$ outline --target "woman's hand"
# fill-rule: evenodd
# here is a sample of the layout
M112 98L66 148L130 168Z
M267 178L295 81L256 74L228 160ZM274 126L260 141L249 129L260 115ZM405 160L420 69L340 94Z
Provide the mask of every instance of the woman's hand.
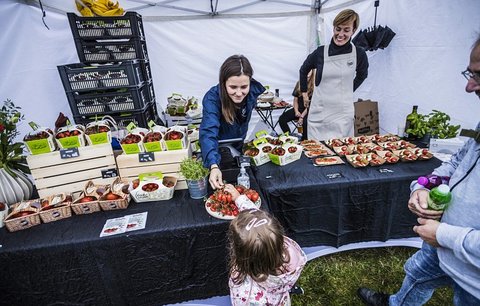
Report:
M224 187L223 181L222 178L222 174L221 170L217 167L210 169L209 182L213 189L220 189Z
M302 116L302 113L297 110L295 110L295 117L299 118L300 117Z
M232 195L232 199L235 203L235 201L240 195L240 194L235 187L231 184L226 184L223 190L228 192Z
M424 189L420 189L413 192L411 197L408 202L408 209L418 216L422 218L429 219L440 219L444 211L429 210L427 202L429 191Z

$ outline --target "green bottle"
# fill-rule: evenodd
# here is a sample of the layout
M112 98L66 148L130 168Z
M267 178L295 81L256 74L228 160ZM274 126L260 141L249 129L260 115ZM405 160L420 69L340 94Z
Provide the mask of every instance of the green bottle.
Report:
M415 138L413 135L409 135L407 131L410 128L412 128L412 124L417 114L418 105L414 105L411 113L406 116L406 120L404 132L404 138L408 140L411 140ZM401 136L403 135L398 135Z
M441 211L445 210L452 197L450 192L450 188L447 184L442 184L432 189L429 193L427 201L428 205L428 209L434 210Z

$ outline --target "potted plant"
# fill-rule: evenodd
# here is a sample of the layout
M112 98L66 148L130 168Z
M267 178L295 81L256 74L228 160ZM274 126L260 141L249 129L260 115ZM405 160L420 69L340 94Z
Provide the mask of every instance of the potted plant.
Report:
M406 134L414 136L419 139L424 138L424 142L429 142L430 137L437 138L452 138L456 136L461 125L450 125L450 116L443 112L436 110L432 110L432 112L426 115L420 114L421 113L412 114L413 116L412 121L410 127L406 130Z
M460 125L452 125L449 123L450 119L449 115L443 112L437 110L433 110L428 116L428 120L427 123L429 127L430 131L431 137L443 139L448 138L453 138L457 135L459 128L460 130Z
M209 173L209 170L203 166L202 162L196 159L190 158L185 158L180 164L180 173L185 177L191 198L196 199L201 199L207 195L207 177Z
M4 103L0 111L0 198L0 202L10 205L30 198L33 191L33 185L24 173L31 173L26 162L26 158L23 154L24 145L23 142L16 142L16 137L20 134L17 129L17 124L24 119L22 114L19 111L20 107L16 107L12 101L7 99Z

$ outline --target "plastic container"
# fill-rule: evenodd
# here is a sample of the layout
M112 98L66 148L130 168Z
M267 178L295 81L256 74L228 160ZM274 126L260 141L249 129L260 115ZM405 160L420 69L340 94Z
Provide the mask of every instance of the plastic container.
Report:
M114 40L116 41L109 40L105 41L101 40L84 40L76 39L75 43L80 62L87 63L102 63L116 61L116 62L121 61L137 59L148 60L147 46L145 41L133 38L132 39L122 40Z
M154 99L153 86L152 82L139 87L129 87L102 91L86 92L68 92L66 93L72 112L74 116L102 114L102 115L125 111L137 111L142 109L150 103Z
M103 17L99 16L91 17L86 17L78 16L74 13L67 13L70 25L74 39L103 39L136 38L145 38L142 17L141 15L135 12L127 12L122 16Z
M440 184L439 186L433 188L429 193L427 201L428 204L428 208L432 210L442 211L446 209L447 205L450 203L451 199L450 187L448 185L444 184Z
M79 91L104 90L113 88L136 87L141 86L149 80L145 76L143 63L139 60L127 60L125 61L112 64L98 65L92 65L79 63L57 66L59 72L66 92Z

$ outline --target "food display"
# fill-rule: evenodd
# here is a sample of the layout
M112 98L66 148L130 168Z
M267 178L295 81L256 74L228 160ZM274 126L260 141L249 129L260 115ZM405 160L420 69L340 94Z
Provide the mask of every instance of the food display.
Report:
M433 156L433 154L427 149L423 148L415 148L417 149L412 149L414 153L418 158L418 160L427 160L432 158Z
M252 142L253 147L251 146L247 147L244 151L244 155L250 157L252 161L256 166L260 166L269 162L270 162L270 159L268 154L273 148L274 147L265 140L267 139L262 138L261 139L257 139Z
M225 191L221 190L217 190L214 194L210 195L205 202L205 208L208 213L212 216L219 219L228 220L233 220L239 213L238 208L232 199L231 194ZM259 209L261 205L261 200L259 196L258 192L252 189L247 189L244 187L239 185L235 187L239 193L246 195Z
M162 141L163 137L162 133L158 131L149 131L145 136L143 140L143 144L146 152L155 152L164 150L164 142Z
M28 228L40 224L40 218L38 212L41 206L40 199L35 199L21 202L14 204L10 207L10 213L6 216L5 221L5 225L10 232L16 231Z
M40 212L40 217L42 222L46 223L59 220L66 218L71 217L71 210L70 206L73 200L72 195L70 194L60 193L40 200L41 205Z
M304 153L306 157L311 158L325 156L330 156L335 154L334 152L320 142L301 142L305 144L303 145L304 149Z
M55 135L56 142L60 149L65 149L82 147L86 145L84 134L85 129L84 126L77 124L78 125L67 126L59 128Z
M86 126L85 131L85 137L89 145L94 145L107 143L111 143L112 139L112 128L116 130L117 128L116 124L114 119L108 116L104 116L102 120L91 122Z
M342 141L343 140L337 139L329 139L325 141L326 145L332 148L335 147L339 147L347 144Z
M268 154L270 159L274 164L282 166L290 163L296 160L300 159L303 148L302 146L294 144L287 144L286 145L273 147L271 151Z
M347 160L352 166L356 168L361 167L365 167L369 165L370 163L368 159L367 158L367 154L353 154L351 155L347 155L345 156Z
M373 153L367 153L369 154L365 154L370 166L376 166L383 165L386 161L386 160L378 155L379 154Z
M167 151L168 150L179 150L187 148L187 146L188 140L187 142L188 136L187 127L181 126L173 126L169 128L168 128L165 133L164 135L164 139Z
M401 159L397 155L390 151L380 150L382 151L376 151L377 154L381 157L385 159L386 163L392 164L396 163Z
M120 142L122 148L124 153L127 154L136 154L142 152L146 151L145 150L143 143L143 137L142 132L136 133L130 132L132 133L127 134Z
M167 99L168 103L166 109L166 111L169 115L174 116L185 116L186 114L189 110L190 103L188 99L184 98L181 94L174 93L169 97Z
M130 197L128 189L129 183L123 180L118 176L102 193L99 199L99 204L102 210L107 210L124 209L128 207L130 201Z
M344 164L344 163L339 156L332 156L328 157L318 157L313 159L313 162L314 166L327 166L331 165Z
M416 161L418 158L418 157L412 150L408 149L405 149L401 150L397 150L391 151L398 156L399 156L400 160L406 162L412 161Z
M36 129L24 136L23 140L29 152L34 155L52 152L56 150L56 144L54 138L54 132L50 128L42 127L36 127Z
M174 193L175 187L177 183L177 178L172 176L165 176L160 172L154 172L152 173L144 173L139 175L139 178L132 181L128 189L131 196L136 202L143 202L164 200L168 200L172 198Z
M341 146L334 146L333 149L337 155L342 156L353 154L353 146L343 145Z
M273 102L274 98L275 97L273 92L266 90L266 91L259 95L257 99L258 104L259 103L263 103L267 102L268 103Z

